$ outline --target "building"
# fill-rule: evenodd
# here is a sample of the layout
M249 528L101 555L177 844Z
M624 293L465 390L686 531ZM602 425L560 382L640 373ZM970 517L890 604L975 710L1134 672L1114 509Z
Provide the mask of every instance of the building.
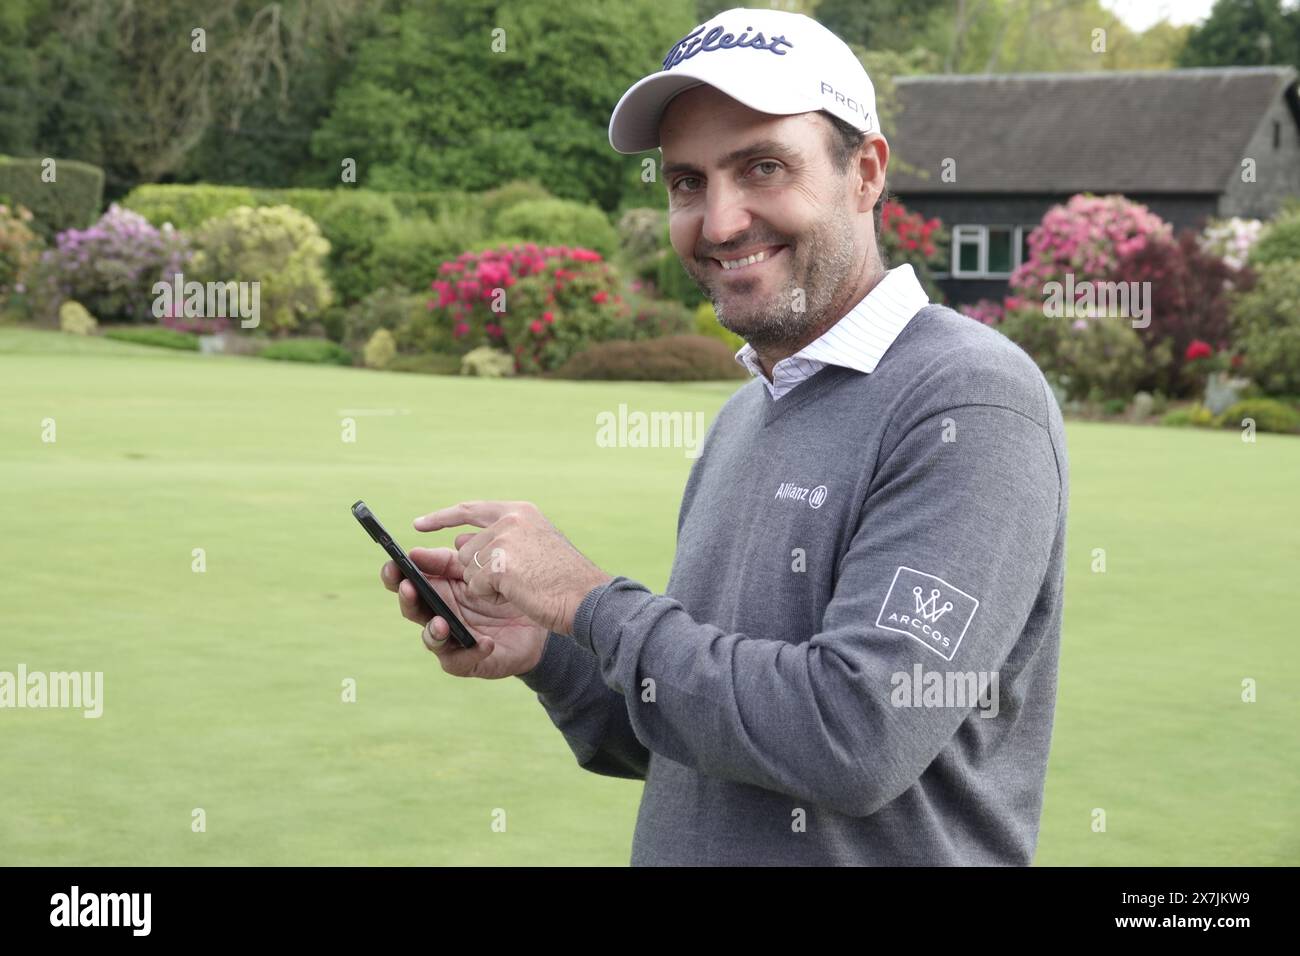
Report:
M1208 217L1272 217L1287 196L1300 196L1300 94L1296 70L1288 66L1062 74L952 75L895 78L900 108L891 142L911 172L892 168L888 187L907 206L927 217L938 216L951 233L951 264L935 276L951 302L961 304L1003 295L1009 275L1024 257L1027 236L1048 209L1079 192L1120 193L1146 205L1176 228L1200 228Z

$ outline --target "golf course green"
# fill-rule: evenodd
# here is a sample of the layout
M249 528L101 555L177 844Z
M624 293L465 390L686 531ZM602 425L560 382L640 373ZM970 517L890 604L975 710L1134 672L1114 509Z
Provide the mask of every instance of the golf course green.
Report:
M0 865L327 864L626 865L641 784L583 772L531 692L519 681L458 680L443 673L378 577L383 556L348 512L363 498L404 547L450 545L454 532L421 535L409 526L414 516L467 499L530 499L600 567L662 591L673 560L678 503L692 460L681 448L601 448L595 440L597 414L619 408L715 413L738 384L587 383L416 375L180 352L25 329L0 328L0 486L4 502L0 588L0 671L103 671L102 717L59 708L0 708ZM1300 702L1300 438L1262 434L1248 444L1236 432L1071 422L1067 425L1072 487L1060 686L1037 863L1051 865L1299 864ZM1243 701L1243 681L1254 681L1254 702Z

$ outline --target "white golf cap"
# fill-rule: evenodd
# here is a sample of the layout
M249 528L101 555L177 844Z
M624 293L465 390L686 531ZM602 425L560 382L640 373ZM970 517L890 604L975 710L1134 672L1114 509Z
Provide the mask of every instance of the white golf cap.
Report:
M638 81L623 94L610 117L609 140L616 152L631 154L660 146L658 127L663 112L673 96L706 83L756 111L784 115L824 110L863 131L880 131L873 85L860 61L846 43L825 27L806 15L767 9L732 8L697 27L675 44L663 61L663 69Z

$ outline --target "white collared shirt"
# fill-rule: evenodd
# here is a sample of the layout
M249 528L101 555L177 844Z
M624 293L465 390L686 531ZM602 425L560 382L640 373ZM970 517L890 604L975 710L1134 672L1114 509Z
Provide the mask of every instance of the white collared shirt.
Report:
M888 270L878 284L842 318L822 335L799 351L774 365L771 383L764 375L754 350L747 342L735 355L736 359L764 382L775 401L828 364L843 366L867 373L874 371L881 358L912 317L930 301L909 263Z

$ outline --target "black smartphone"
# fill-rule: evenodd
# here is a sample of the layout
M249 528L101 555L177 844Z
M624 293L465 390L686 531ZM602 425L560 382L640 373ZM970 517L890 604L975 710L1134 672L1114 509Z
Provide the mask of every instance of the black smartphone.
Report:
M373 514L363 501L357 501L351 508L353 515L371 537L384 549L397 565L407 580L411 581L429 612L441 617L448 623L451 636L455 638L461 646L468 648L476 646L477 642L468 629L450 609L415 565Z

